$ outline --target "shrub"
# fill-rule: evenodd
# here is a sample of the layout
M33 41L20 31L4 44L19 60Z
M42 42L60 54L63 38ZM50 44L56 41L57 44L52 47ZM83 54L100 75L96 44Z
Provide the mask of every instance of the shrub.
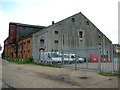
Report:
M31 62L33 62L33 57L29 57L28 60L29 64Z

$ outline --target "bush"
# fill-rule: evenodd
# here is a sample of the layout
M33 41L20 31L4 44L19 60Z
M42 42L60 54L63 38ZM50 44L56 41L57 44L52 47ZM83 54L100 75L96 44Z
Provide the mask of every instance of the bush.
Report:
M29 64L31 62L33 62L33 57L29 57L28 60Z

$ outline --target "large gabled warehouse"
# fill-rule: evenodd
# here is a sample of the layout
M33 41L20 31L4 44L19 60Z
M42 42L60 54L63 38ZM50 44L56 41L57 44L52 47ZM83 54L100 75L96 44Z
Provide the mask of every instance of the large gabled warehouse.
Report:
M59 51L65 49L77 48L82 47L94 47L99 45L103 47L101 48L104 48L104 50L100 53L104 53L102 54L107 55L108 53L108 49L109 48L105 49L106 45L111 47L112 43L95 25L80 12L74 15L67 18L56 23L54 23L46 28L42 29L42 30L37 32L33 34L33 56L36 61L37 59L38 61L39 57L38 53L39 54L41 50L44 50L49 52L54 51Z

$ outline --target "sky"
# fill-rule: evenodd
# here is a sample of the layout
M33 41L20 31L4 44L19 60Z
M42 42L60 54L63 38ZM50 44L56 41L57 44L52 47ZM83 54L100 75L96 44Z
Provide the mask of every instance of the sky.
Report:
M9 22L14 22L28 24L35 25L48 26L52 24L52 21L57 22L62 20L77 13L82 12L95 26L99 28L99 30L103 32L112 42L114 44L118 44L118 4L119 0L0 0L0 32L1 30L0 37L0 43L3 48L4 44L4 40L8 37L9 29ZM3 52L1 51L0 51L1 54Z

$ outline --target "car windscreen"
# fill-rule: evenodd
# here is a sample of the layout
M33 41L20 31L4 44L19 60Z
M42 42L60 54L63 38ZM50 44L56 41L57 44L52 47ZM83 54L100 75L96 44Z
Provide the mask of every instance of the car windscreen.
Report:
M54 57L61 57L61 56L55 53L51 53L51 56Z

